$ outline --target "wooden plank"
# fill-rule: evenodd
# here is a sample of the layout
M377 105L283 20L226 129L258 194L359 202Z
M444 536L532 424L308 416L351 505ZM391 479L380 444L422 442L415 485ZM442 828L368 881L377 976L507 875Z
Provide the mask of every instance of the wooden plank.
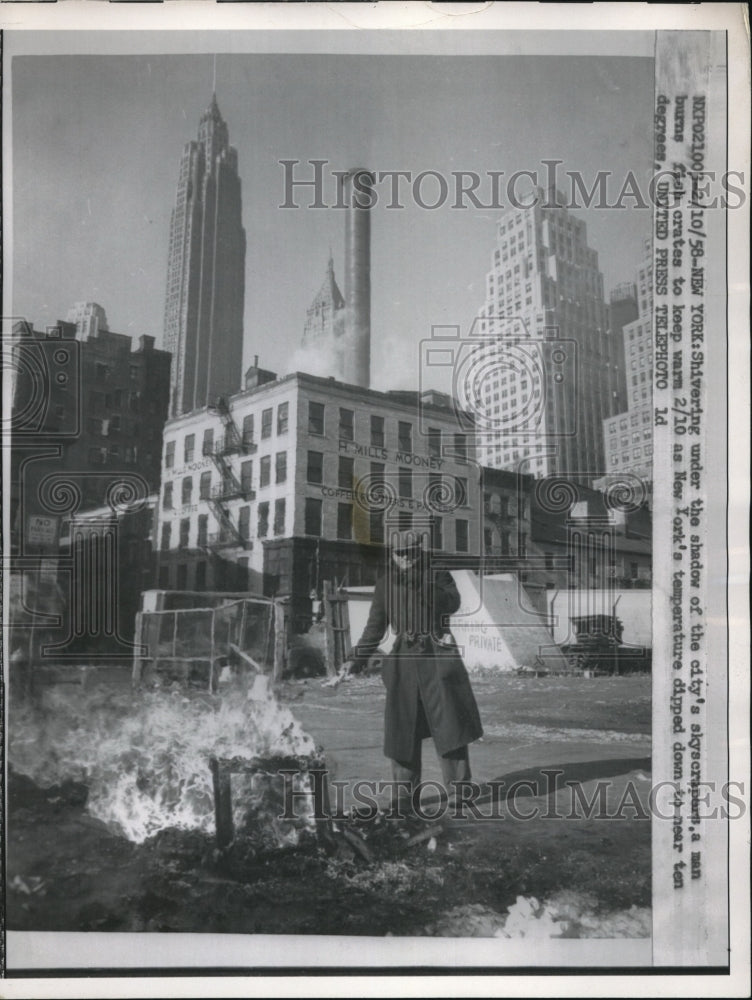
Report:
M263 668L255 660L242 650L234 643L229 643L229 647L233 653L243 660L243 662L257 672L263 673Z
M272 678L272 684L278 684L281 682L284 668L286 648L286 636L284 606L281 601L275 601L274 610L274 658Z
M234 839L234 833L232 811L230 772L216 758L212 757L210 763L212 773L214 794L216 834L217 844L220 849L226 849Z
M329 677L335 677L337 673L336 651L333 616L334 614L332 596L332 588L331 581L323 580L323 587L325 639L326 657L325 657L327 673Z
M131 682L133 687L137 687L141 680L144 658L136 654L134 658L133 668ZM135 645L138 650L143 647L143 617L141 612L137 612L135 618Z

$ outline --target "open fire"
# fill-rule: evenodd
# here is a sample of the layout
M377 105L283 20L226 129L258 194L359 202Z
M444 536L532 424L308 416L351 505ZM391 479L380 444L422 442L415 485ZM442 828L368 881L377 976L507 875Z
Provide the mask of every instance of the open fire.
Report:
M238 681L214 695L182 688L132 691L107 687L88 690L54 687L44 691L41 706L14 704L9 731L9 764L44 789L68 780L84 782L89 789L87 811L114 831L139 844L167 827L214 834L215 812L212 776L209 764L211 758L255 758L308 757L315 753L315 745L286 707L280 704L269 689L266 677L258 675L251 686ZM298 832L277 823L277 796L267 783L263 795L259 778L238 776L233 782L233 822L236 830L247 829L253 816L279 846L296 842Z

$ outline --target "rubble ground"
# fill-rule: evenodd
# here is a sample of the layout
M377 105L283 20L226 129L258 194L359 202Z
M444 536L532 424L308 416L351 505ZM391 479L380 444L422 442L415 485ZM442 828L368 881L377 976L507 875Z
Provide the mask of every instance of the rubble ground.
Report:
M411 846L404 837L361 828L362 839L372 847L370 863L342 837L327 845L306 837L296 846L222 858L207 830L165 829L137 845L86 812L87 784L71 779L43 789L11 766L8 779L7 866L7 927L11 930L147 931L379 935L637 937L649 935L651 847L647 800L650 787L650 679L642 676L607 678L526 678L486 675L472 678L487 735L471 749L474 775L481 784L493 779L532 781L527 797L498 803L493 817L444 820ZM338 779L388 777L380 747L384 691L379 678L355 678L335 689L323 689L318 678L287 686L282 696L304 729L322 746ZM597 779L608 780L609 819L573 815L570 785L549 796L542 777L554 768L591 800ZM426 744L426 778L439 774L433 750Z

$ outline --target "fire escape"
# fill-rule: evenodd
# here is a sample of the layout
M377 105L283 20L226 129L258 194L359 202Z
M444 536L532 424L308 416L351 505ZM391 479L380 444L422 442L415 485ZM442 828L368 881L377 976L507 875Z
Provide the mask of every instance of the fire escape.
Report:
M215 550L230 547L252 548L252 543L250 539L243 537L227 506L228 502L235 499L254 500L255 494L249 484L240 481L227 458L232 455L249 455L256 452L257 446L250 440L246 440L238 429L225 398L220 396L211 408L218 413L222 421L223 431L219 441L205 446L205 452L210 455L220 475L220 484L211 487L208 503L220 528L218 533L209 536L209 547Z

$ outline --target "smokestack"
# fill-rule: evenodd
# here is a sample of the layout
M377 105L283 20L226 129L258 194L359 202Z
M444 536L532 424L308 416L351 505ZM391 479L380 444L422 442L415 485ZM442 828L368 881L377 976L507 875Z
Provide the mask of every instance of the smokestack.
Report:
M374 196L372 189L375 182L374 176L362 167L348 171L344 179L344 199L347 206L345 227L345 292L346 314L344 342L344 381L366 388L370 386L370 212Z

